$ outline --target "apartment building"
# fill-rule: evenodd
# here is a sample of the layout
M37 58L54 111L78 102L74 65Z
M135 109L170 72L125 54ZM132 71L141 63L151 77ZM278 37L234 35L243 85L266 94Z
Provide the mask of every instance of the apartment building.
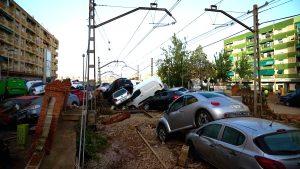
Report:
M285 91L296 90L294 89L299 88L300 82L300 16L298 16L293 18L282 21L259 29L260 57L260 71L262 86L269 87L273 88L274 91L279 89L277 87L283 87ZM231 38L224 41L224 49L230 56L230 60L232 61L233 65L231 70L228 74L232 82L236 82L240 81L239 75L235 71L235 62L244 54L247 58L249 63L253 63L253 48L254 44L253 33L249 32ZM251 82L251 79L243 81L246 82Z
M21 7L17 3L12 0L0 0L0 68L2 77L7 76L22 77L27 79L48 78L53 78L57 77L57 67L58 61L57 59L58 55L57 51L59 43L57 39L50 33Z

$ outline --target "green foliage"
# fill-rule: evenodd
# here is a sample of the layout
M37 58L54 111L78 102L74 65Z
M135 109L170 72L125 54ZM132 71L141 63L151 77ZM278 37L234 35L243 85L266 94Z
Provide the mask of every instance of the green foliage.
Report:
M172 38L172 46L169 46L168 50L162 48L165 58L158 61L158 77L159 75L162 81L170 86L187 86L188 81L190 78L189 57L189 53L186 49L186 47L182 42L181 40L177 38L175 34L174 34Z
M207 78L213 77L214 73L214 65L210 62L208 61L207 56L203 51L203 48L199 45L196 49L196 50L192 52L190 59L190 70L191 76L192 78L196 78L202 80L209 79Z
M87 128L86 131L86 139L85 150L85 154L88 159L97 159L97 152L98 152L102 150L108 146L107 138L98 133L96 133L91 130Z
M97 153L105 149L108 145L108 143L107 138L100 133L95 133L91 128L87 127L86 129L85 138L86 138L85 143L85 158L88 160L97 160L98 158ZM79 122L76 126L76 131L77 139L76 144L77 142L77 151L79 150L80 136L80 124Z
M228 75L227 75L230 70L232 66L232 63L230 59L229 58L230 56L223 51L221 52L220 52L218 57L215 56L215 78L220 80L224 82L225 81L229 79Z
M248 62L248 58L245 53L244 55L243 53L239 59L235 64L236 64L236 73L240 75L238 76L243 80L245 78L250 78L252 73L251 66L252 65Z
M202 47L198 46L194 51L190 52L186 50L186 47L182 41L176 37L175 33L172 39L172 46L169 46L168 50L162 48L165 58L158 61L158 74L164 83L168 84L170 86L187 86L189 79L197 79L204 80L210 78L214 76L214 65L208 61L207 56L203 51Z

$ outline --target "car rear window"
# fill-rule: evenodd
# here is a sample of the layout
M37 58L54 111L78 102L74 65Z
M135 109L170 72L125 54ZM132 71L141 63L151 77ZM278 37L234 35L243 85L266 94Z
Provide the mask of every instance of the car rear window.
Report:
M297 131L279 132L273 133L265 135L259 137L254 140L257 146L263 151L268 154L273 155L287 155L300 154L300 130L295 130Z
M183 92L179 91L178 91L173 92L177 95L181 96L182 94L183 96Z
M202 97L209 98L220 97L220 95L215 93L199 93L199 95L204 96Z

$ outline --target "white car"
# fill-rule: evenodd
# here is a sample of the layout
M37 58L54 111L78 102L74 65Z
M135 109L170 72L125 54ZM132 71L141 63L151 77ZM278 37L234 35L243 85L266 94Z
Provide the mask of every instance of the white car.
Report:
M134 86L133 93L130 100L133 100L127 105L130 107L132 107L139 108L143 103L145 101L150 97L155 95L156 92L162 90L164 87L163 83L161 82L160 78L156 77L152 77Z
M45 84L42 82L37 82L39 83L34 83L29 89L29 93L33 95L39 95L45 93Z
M30 89L33 84L37 83L41 83L43 81L41 80L33 80L31 81L27 81L26 84L28 91Z

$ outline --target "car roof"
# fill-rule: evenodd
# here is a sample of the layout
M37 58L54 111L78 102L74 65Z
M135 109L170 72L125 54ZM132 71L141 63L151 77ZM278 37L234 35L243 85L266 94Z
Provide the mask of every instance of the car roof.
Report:
M14 99L19 100L29 100L41 97L39 96L18 96L20 97L11 98L12 100L16 100Z
M168 90L172 91L177 90L178 90L182 88L185 88L183 87L175 87Z
M280 123L265 119L250 117L240 117L238 118L231 118L223 119L215 121L217 123L222 124L233 127L239 129L244 132L248 134L248 135L252 135L254 137L258 137L258 136L270 133L276 132L279 130L294 130L298 128L293 127Z

